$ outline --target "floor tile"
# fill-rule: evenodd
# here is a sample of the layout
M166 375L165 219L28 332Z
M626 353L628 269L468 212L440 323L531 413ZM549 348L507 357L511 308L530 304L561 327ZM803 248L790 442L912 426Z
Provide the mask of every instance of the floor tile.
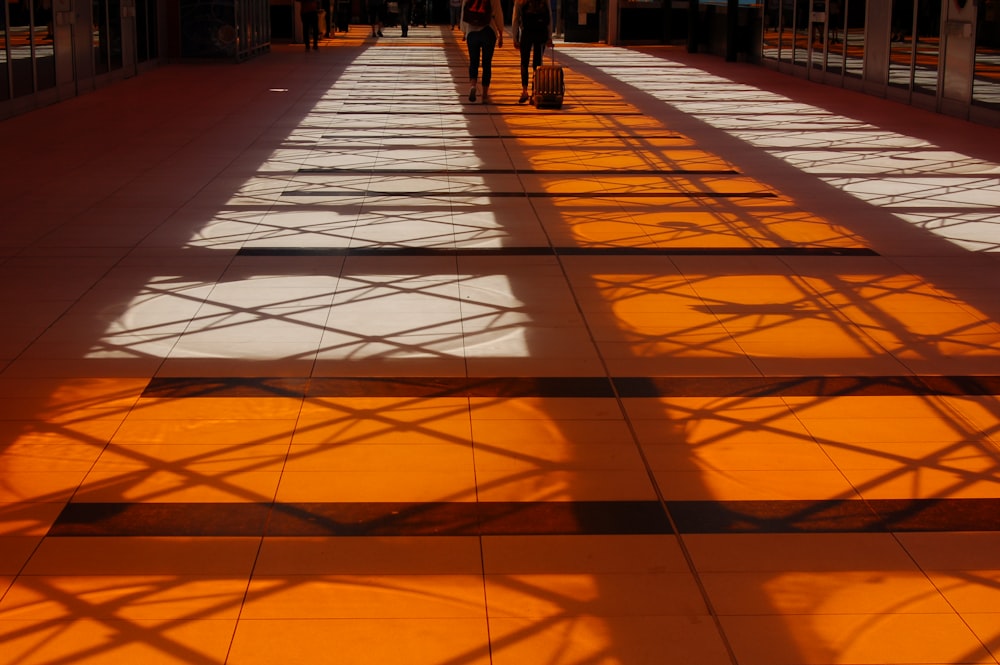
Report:
M452 574L475 575L482 571L479 540L471 537L395 537L334 537L290 538L270 537L264 539L255 573L264 576L295 575L364 575L419 574L435 575Z
M165 622L159 619L138 619L126 620L110 617L97 619L80 617L63 621L0 621L0 635L6 646L0 662L7 663L41 664L61 660L84 664L91 664L138 661L158 665L204 662L222 662L225 658L236 623L230 619L189 619L178 622Z
M256 576L251 583L241 615L242 619L459 619L484 618L482 579L477 575L424 575L362 575Z
M963 533L944 533L912 533L898 534L897 539L922 569L932 571L993 570L1000 568L1000 548L996 547L1000 540L1000 534L993 532Z
M44 576L64 575L87 576L95 575L198 576L222 576L249 575L259 544L259 538L212 538L72 537L66 538L50 537L44 539L26 567L25 574Z
M780 574L784 572L848 572L862 570L898 571L905 573L916 573L916 566L910 556L892 535L849 533L845 534L706 534L685 536L684 540L697 570L706 572L765 571Z
M210 577L98 575L78 576L51 576L21 575L0 602L0 624L9 621L64 621L75 618L176 621L193 619L236 619L247 587L246 578L221 579Z
M544 617L555 619L573 616L667 616L672 615L695 616L707 615L707 610L693 578L687 573L559 573L549 574L486 575L487 607L491 618Z
M483 563L486 574L547 574L626 573L686 572L688 567L678 543L672 535L634 535L627 536L495 536L483 538Z
M490 662L487 628L484 618L447 617L429 618L386 617L388 618L298 619L241 620L227 662L244 665L287 659L302 662L327 659L334 652L341 663L359 665L375 660L386 665L434 665L438 663L453 661L479 665L485 665Z
M658 663L695 661L709 665L722 665L731 661L713 622L709 618L665 616L581 616L549 617L536 618L490 617L490 632L493 643L493 662L503 665L544 663L565 665L586 661L631 663L641 665Z
M860 570L854 571L722 573L704 573L701 578L715 611L724 616L776 615L899 614L948 614L952 609L948 601L920 571L894 573L882 570Z

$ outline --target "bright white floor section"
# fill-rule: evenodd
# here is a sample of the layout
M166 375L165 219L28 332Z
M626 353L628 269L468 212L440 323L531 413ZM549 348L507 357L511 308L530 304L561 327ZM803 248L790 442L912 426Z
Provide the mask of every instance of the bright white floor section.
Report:
M468 103L465 47L447 27L390 29L376 42L359 26L309 52L288 44L245 64L174 64L0 124L0 586L0 664L318 663L389 665L835 665L1000 663L1000 407L996 390L840 391L840 379L960 377L954 385L998 385L1000 353L1000 130L718 59L671 49L557 45L567 77L567 105L557 113L521 105L516 55L508 43L497 55L489 105ZM538 520L493 533L279 534L214 517L245 506L376 506L390 503L431 510L507 504L598 511L647 503L694 517L670 532L545 529ZM380 378L414 382L563 379L579 395L305 395L289 391L164 396L146 391L150 380L216 381ZM829 515L831 506L898 511L901 528L854 528ZM582 385L633 377L665 387L659 395L589 395ZM747 379L800 382L809 389L768 394L712 391ZM122 531L71 535L69 505ZM157 532L160 509L182 515L173 533ZM729 527L698 517L730 509ZM797 529L767 511L795 513ZM127 523L137 506L148 522Z

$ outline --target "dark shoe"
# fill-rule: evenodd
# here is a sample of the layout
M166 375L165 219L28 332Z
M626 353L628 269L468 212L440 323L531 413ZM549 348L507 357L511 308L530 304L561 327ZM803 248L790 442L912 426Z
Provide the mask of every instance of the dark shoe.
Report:
M384 36L381 30L380 29L377 33L378 37L382 37Z
M520 97L518 101L519 104L523 104L527 102L529 100L529 96L527 93L523 93Z
M468 100L471 102L475 102L476 100L476 89L474 86L470 91L468 96Z

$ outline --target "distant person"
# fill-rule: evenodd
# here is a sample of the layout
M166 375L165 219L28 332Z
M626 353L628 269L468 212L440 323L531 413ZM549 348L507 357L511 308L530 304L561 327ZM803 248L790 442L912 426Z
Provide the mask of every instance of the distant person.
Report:
M829 26L828 28L831 42L835 43L839 41L840 35L840 28L842 27L843 19L841 12L840 4L839 0L832 0L829 4Z
M386 10L386 0L365 0L369 22L372 30L370 37L383 37L382 29Z
M449 5L451 29L453 30L458 28L461 20L462 0L449 0Z
M465 0L463 6L461 24L469 52L469 70L470 90L468 96L469 102L475 102L477 97L477 82L479 78L480 62L482 67L481 91L483 104L487 103L489 87L492 79L492 62L495 48L502 47L503 43L504 19L500 0Z
M514 47L520 51L520 69L522 93L517 103L524 104L530 99L528 87L529 81L528 64L531 56L532 72L541 66L544 48L552 45L552 24L549 0L515 0L511 28Z
M399 17L401 28L401 36L405 38L408 36L408 29L411 23L412 5L411 0L398 0Z
M331 0L320 0L320 5L324 16L324 20L321 28L324 32L323 37L329 39L334 28L333 23L333 17L331 4Z
M310 40L312 43L312 49L318 50L319 32L319 0L303 0L300 4L300 15L302 23L303 38L306 51L310 50Z

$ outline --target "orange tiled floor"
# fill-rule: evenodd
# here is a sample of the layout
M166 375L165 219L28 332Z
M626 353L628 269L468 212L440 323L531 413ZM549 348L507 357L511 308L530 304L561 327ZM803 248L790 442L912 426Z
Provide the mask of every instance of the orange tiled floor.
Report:
M672 50L558 45L568 82L566 106L556 113L520 106L514 51L499 50L490 105L466 103L465 52L454 33L434 26L372 41L360 27L307 54L290 45L242 65L171 65L85 96L0 123L4 221L0 233L0 605L0 663L257 663L830 665L1000 663L1000 299L997 295L1000 204L1000 131L754 68Z

